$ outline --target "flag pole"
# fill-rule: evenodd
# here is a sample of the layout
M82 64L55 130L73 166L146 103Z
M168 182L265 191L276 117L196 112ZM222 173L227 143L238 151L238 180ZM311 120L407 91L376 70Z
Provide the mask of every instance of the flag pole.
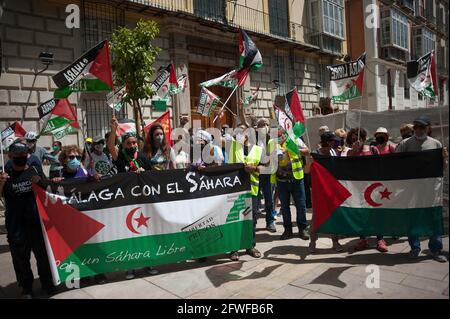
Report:
M219 103L223 105L233 116L237 117L237 115L229 108L221 101L219 99Z
M215 117L213 121L213 123L215 123L219 116L223 111L223 110L225 107L227 103L231 97L237 89L240 86L236 85L231 93L227 99L222 105L223 105L221 109Z
M1 144L0 145L1 161L2 168L1 171L4 172L5 170L4 165L5 167L4 160L3 144L3 140L0 141ZM0 138L1 139L1 136Z

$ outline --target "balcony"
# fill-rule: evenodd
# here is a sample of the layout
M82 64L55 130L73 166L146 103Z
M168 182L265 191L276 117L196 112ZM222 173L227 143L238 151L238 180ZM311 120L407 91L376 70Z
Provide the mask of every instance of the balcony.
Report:
M309 51L317 51L321 49L317 36L318 32L307 26L289 21L288 16L286 19L272 16L265 12L243 5L231 0L128 0L126 7L142 13L147 12L163 13L189 19L202 21L213 24L216 27L221 27L225 30L229 31L231 27L236 29L241 28L245 30L256 34L266 41L276 43L290 43L303 49Z

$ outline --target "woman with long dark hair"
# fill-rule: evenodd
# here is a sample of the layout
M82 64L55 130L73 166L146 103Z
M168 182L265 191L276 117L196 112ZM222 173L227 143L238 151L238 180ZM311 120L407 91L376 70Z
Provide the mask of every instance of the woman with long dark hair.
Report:
M151 164L153 169L163 170L170 169L175 169L175 164L176 156L174 150L170 146L166 140L163 126L159 123L154 123L151 128L146 139L147 141L144 148L144 152L149 160Z

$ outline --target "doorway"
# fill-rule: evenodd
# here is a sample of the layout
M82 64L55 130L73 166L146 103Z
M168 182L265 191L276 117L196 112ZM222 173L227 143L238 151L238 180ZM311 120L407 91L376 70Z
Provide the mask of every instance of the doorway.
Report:
M208 118L201 115L197 112L198 101L201 89L199 84L205 81L221 76L230 71L230 69L221 67L196 64L192 63L189 66L189 74L191 109L191 120L201 120L201 124L202 128L215 127L221 128L223 124L227 124L231 127L233 126L234 116L227 110L224 111L224 115L217 122L215 126L213 122L214 115ZM208 89L219 97L220 97L221 102L226 102L225 101L231 93L232 89L218 85L209 87ZM235 96L232 96L226 106L231 109L237 115L237 100ZM221 108L223 106L219 103L217 108Z

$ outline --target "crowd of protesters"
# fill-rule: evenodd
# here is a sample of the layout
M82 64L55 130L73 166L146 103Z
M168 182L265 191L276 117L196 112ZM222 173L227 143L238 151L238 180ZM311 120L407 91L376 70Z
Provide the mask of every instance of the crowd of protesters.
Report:
M52 293L53 287L37 209L31 186L33 182L48 178L53 182L76 178L87 178L92 181L99 180L102 176L130 172L139 173L152 170L186 169L201 170L209 166L243 163L250 177L254 226L253 231L253 246L245 252L258 259L262 254L256 249L256 222L260 213L260 198L264 199L266 230L273 233L277 231L275 222L277 218L275 192L280 200L283 232L279 240L286 240L294 237L291 208L291 199L296 209L297 237L309 242L309 252L315 253L318 236L307 223L306 212L310 206L310 181L307 169L312 153L330 156L368 156L443 148L442 144L431 136L431 123L427 117L419 117L410 124L403 124L399 130L403 140L397 145L391 142L389 132L383 127L378 128L368 144L368 132L362 128L353 128L347 131L342 128L332 131L325 125L319 129L320 145L309 148L300 137L294 141L300 152L294 154L280 128L276 137L270 135L270 121L261 118L254 127L258 135L265 135L264 139L256 138L258 142L252 143L247 132L248 126L242 123L233 131L225 124L218 138L204 129L189 130L189 140L177 135L174 139L175 147L171 147L162 125L156 122L146 135L145 140L139 141L135 133L126 133L119 137L116 135L118 123L114 117L110 122L110 131L103 137L86 138L83 150L75 145L63 145L58 141L54 141L51 153L36 145L38 137L36 133L30 132L23 138L17 139L9 148L8 154L9 160L0 176L0 194L5 198L7 237L18 282L25 297L31 297L33 278L30 263L30 252L34 253L42 286L48 293ZM447 262L442 253L442 237L437 235L430 237L429 247L434 259L440 262ZM416 258L420 253L420 242L418 237L410 237L411 257ZM388 252L388 246L382 235L378 235L376 249L382 252ZM358 251L368 248L367 236L362 235L353 250ZM338 235L331 235L333 251L341 251L345 248L340 244ZM276 167L270 167L274 162L262 160L266 154L276 154ZM209 154L209 159L192 155L196 147L203 154ZM229 258L234 261L239 260L239 251L229 252ZM48 177L44 173L42 167L45 160L50 166ZM98 283L104 283L107 277L98 275L93 278ZM126 275L127 280L135 277L135 270L129 270ZM159 273L153 268L147 268L148 273L152 275ZM443 147L444 159L448 158L447 150ZM143 146L140 152L140 142Z

